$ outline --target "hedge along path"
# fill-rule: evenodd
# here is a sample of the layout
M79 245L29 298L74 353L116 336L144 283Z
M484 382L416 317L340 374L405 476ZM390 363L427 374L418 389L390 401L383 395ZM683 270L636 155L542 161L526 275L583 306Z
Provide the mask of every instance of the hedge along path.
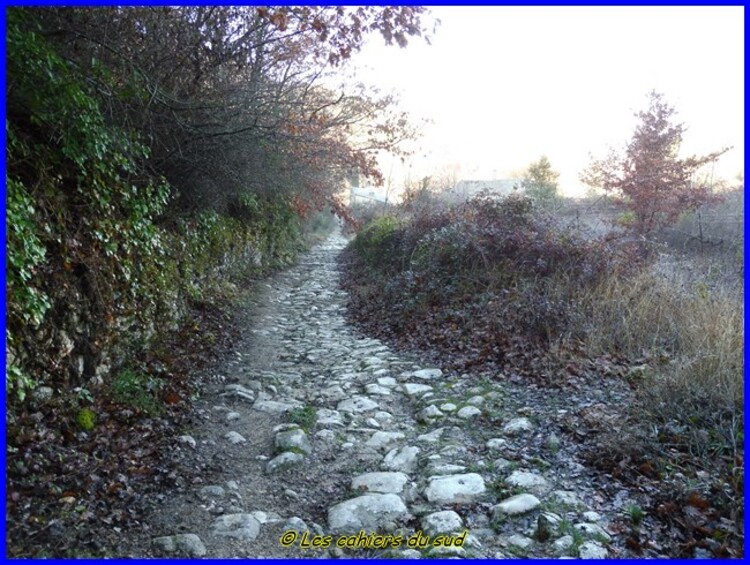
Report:
M212 372L211 383L195 406L196 425L171 442L177 470L191 469L193 477L179 481L174 492L164 493L142 531L132 531L123 546L129 556L246 557L401 557L458 556L483 558L572 556L577 557L629 556L621 526L623 509L635 503L627 489L612 480L602 481L580 463L574 447L561 437L558 424L576 399L555 400L550 394L477 375L446 374L438 367L423 366L407 355L395 353L380 341L357 335L345 320L347 296L338 286L337 256L347 241L338 230L292 268L269 279L257 301L240 315L247 327L235 351Z

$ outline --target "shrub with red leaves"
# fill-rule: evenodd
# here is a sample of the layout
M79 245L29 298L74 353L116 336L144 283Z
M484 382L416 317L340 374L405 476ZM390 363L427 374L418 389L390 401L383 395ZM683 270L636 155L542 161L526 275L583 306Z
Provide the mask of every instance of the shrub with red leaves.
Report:
M356 320L378 335L394 338L423 350L437 349L448 355L446 361L461 371L476 364L501 368L534 360L553 343L565 338L583 324L571 323L584 314L578 306L581 294L615 271L623 275L637 267L632 250L614 246L605 240L589 241L556 226L552 218L535 209L531 200L518 194L502 198L481 194L466 203L448 210L423 210L408 222L383 217L364 229L344 254L345 280L352 302L350 311Z

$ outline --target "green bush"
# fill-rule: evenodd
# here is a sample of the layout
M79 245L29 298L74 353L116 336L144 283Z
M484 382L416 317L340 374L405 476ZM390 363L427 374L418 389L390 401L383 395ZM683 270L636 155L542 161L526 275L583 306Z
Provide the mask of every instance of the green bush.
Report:
M224 281L257 275L292 262L301 248L301 226L290 196L281 194L255 194L247 190L234 196L235 205L222 214L207 210L190 214L170 205L173 188L152 172L149 147L130 130L113 124L104 109L112 100L101 95L102 84L117 102L144 93L136 77L132 81L114 80L107 68L95 61L84 69L60 56L40 32L29 11L8 10L7 45L8 80L6 126L7 250L6 389L21 401L35 383L55 381L73 386L93 375L107 357L115 367L131 355L146 350L155 336L175 327L189 298L206 298ZM71 350L61 342L73 341L75 354L84 358L83 375L69 358ZM62 329L69 340L58 339Z
M555 226L550 218L537 211L529 198L517 195L502 198L481 195L451 210L424 210L400 227L392 218L382 218L365 227L348 249L352 295L359 316L385 318L386 331L419 342L422 346L458 353L456 363L505 363L513 352L537 348L543 352L578 328L582 292L595 286L611 272L624 273L638 265L627 250L618 250L603 242L587 241ZM524 362L536 362L539 356L519 355Z
M165 208L170 188L159 180L141 176L141 164L148 156L148 148L127 131L107 125L87 78L52 50L24 13L13 9L8 14L7 54L8 72L7 167L8 205L8 330L16 353L41 350L37 329L45 331L83 301L88 305L94 340L103 348L117 335L112 325L116 318L131 317L142 322L153 318L163 289L157 287L158 262L165 260L166 251L154 220ZM14 356L21 369L9 367L5 386L21 397L31 380L21 376L30 370L46 372L53 363L36 353L24 359Z
M110 393L113 401L126 406L137 409L148 415L154 415L160 413L162 409L162 405L158 397L158 393L165 385L165 380L131 369L125 369L120 371L110 385Z
M292 409L289 413L288 418L290 423L293 423L298 425L305 431L309 433L314 427L317 421L317 415L314 408L311 406L305 406Z
M88 408L81 408L77 413L76 417L76 421L81 429L87 432L93 430L95 426L96 422L96 414L92 409Z
M360 259L370 266L375 267L383 266L392 260L395 242L394 238L399 228L398 222L394 217L384 216L374 220L360 231L354 241L353 245Z

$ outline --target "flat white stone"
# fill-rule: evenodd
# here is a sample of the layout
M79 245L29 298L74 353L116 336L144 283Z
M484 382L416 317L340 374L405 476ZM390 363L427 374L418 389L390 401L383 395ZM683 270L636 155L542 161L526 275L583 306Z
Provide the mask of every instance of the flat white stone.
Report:
M360 413L378 409L378 404L371 399L366 397L357 396L352 398L340 401L337 407L338 411L353 413Z
M466 446L462 444L452 444L452 443L445 446L440 449L439 454L443 457L451 459L458 459L466 456L468 452ZM476 462L477 466L484 467L487 465L483 460L479 459Z
M480 406L484 404L485 403L485 399L482 395L472 396L469 400L466 401L467 404L475 406Z
M514 418L504 425L503 432L510 435L515 435L524 432L533 430L533 426L528 418L524 417L517 417L519 418Z
M438 464L434 464L430 466L430 472L434 475L453 475L463 473L466 469L466 467L462 465L443 463Z
M404 490L404 488L408 481L408 477L405 473L399 472L372 472L359 475L353 479L351 485L351 489L355 491L360 490L373 493L386 493L401 494Z
M440 439L444 431L444 428L437 428L431 432L417 436L417 441L428 443L437 443Z
M481 410L474 406L465 406L457 412L457 416L462 419L468 419L476 417L481 415Z
M377 383L382 386L385 387L392 388L397 386L398 385L398 381L393 377L382 377L377 379Z
M500 438L492 438L486 442L486 447L491 450L501 450L507 446L507 440Z
M551 512L542 512L541 514L548 522L551 526L557 527L561 523L563 519L561 515Z
M224 488L218 485L208 485L203 487L198 491L198 495L202 500L206 500L213 497L223 497L225 493Z
M459 515L453 511L448 510L430 514L423 517L421 521L422 530L429 536L434 536L440 534L448 534L461 531L464 526L463 521Z
M270 460L266 465L266 473L271 473L279 470L283 470L302 463L304 460L304 456L293 452L284 452Z
M368 367L374 367L382 365L385 361L381 358L376 356L370 356L372 357L368 357L364 360L364 364Z
M515 534L508 537L507 540L509 544L522 549L525 549L529 547L533 544L533 540L527 537L520 534Z
M302 429L298 428L277 433L274 440L274 444L277 451L298 451L309 455L312 451L312 447L306 434Z
M440 504L463 503L468 503L476 501L483 497L486 491L484 480L479 474L473 473L466 474L430 477L429 481L429 486L425 489L424 493L428 501Z
M239 384L229 384L225 386L225 390L227 394L253 402L255 399L255 394L252 390L248 389L243 386Z
M431 368L427 369L422 369L414 371L410 374L411 377L420 379L427 380L438 378L442 376L443 374L442 370L438 368Z
M512 496L504 500L491 508L493 518L498 519L507 516L512 516L529 512L537 508L540 504L540 500L533 495L526 493Z
M595 541L586 541L579 547L579 557L582 559L605 559L609 556L607 550L599 543Z
M329 508L328 513L328 521L329 531L334 534L354 534L362 530L369 532L383 527L388 523L406 516L408 512L407 508L399 496L392 494L368 494L344 501Z
M406 446L399 449L394 449L388 452L381 463L381 467L393 471L398 471L410 473L416 470L417 464L417 457L420 452L419 448L415 446Z
M602 518L600 514L594 511L587 511L582 514L582 516L587 522L591 522L594 523L599 522Z
M373 414L373 416L378 422L385 423L390 421L393 419L393 415L388 412L384 411L378 411Z
M370 427L375 429L379 429L382 427L380 423L374 418L370 417L365 420L365 424Z
M283 423L277 425L272 428L272 431L275 433L287 431L296 429L300 429L299 425L295 423Z
M430 421L432 419L438 418L443 416L443 413L434 405L429 405L420 411L418 418L419 421L426 422Z
M199 537L195 534L180 534L172 536L165 536L153 539L152 544L166 552L171 553L175 553L191 557L202 557L206 555L206 550L205 546Z
M315 437L319 438L321 440L328 442L335 440L336 434L332 430L328 429L323 429L315 433Z
M280 516L274 512L254 511L250 513L260 524L272 523L276 523L282 520Z
M369 384L365 386L365 392L369 394L379 395L383 396L387 396L391 395L391 390L388 388L378 384L372 383L374 384Z
M582 532L588 536L594 536L601 537L607 541L611 541L611 537L602 527L597 524L593 523L579 523L574 525L574 528Z
M427 392L432 391L433 387L429 385L427 385L416 383L406 383L401 386L403 390L408 396L413 396Z
M573 545L574 541L573 537L569 535L565 535L556 540L553 544L554 549L557 554L562 554L566 552Z
M405 438L405 434L398 432L376 431L364 444L368 446L380 450L384 450L389 447L393 443Z
M577 509L581 508L585 505L583 503L574 491L556 490L550 493L550 497L555 501L564 505Z
M189 446L194 449L195 449L197 444L195 439L191 436L187 435L182 435L177 437L178 442Z
M301 406L300 402L290 403L268 400L259 399L253 404L252 408L259 411L274 414L283 414Z
M343 417L339 411L323 408L321 408L316 411L316 425L323 427L344 427Z
M453 412L457 410L457 406L455 404L451 403L445 403L440 406L441 410L445 412Z
M348 395L341 386L335 385L334 386L330 386L320 390L318 394L324 399L331 401L338 401L344 399L348 397Z
M224 436L230 443L234 445L246 442L246 439L242 435L235 431L230 431Z
M511 461L510 461L502 457L495 460L494 460L493 464L495 468L496 471L501 471L505 469L511 465Z
M221 516L214 521L213 526L213 534L221 536L230 537L246 541L252 541L256 539L260 532L260 523L250 514L239 513L235 514L229 514Z
M545 493L549 491L550 486L547 480L541 476L530 472L520 471L514 471L510 476L505 479L506 483L512 486L529 489L536 494Z
M310 529L306 523L300 517L294 516L286 520L282 526L282 530L292 530L298 533L306 532L310 532Z

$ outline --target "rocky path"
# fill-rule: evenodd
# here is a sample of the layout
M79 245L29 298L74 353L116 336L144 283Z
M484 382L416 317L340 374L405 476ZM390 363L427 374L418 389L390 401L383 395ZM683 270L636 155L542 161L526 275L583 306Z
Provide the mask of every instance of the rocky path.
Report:
M574 409L596 411L598 403L612 398L558 398L547 392L474 375L447 375L438 367L424 367L375 340L359 338L344 320L346 296L337 286L336 255L347 241L338 233L304 257L300 264L270 280L253 311L246 337L231 358L215 371L210 388L195 403L200 422L169 445L191 478L163 499L151 518L146 533L134 535L126 552L132 556L249 557L383 557L459 556L484 558L569 556L598 558L627 556L624 510L636 502L612 480L602 482L576 459L576 450L561 430Z

